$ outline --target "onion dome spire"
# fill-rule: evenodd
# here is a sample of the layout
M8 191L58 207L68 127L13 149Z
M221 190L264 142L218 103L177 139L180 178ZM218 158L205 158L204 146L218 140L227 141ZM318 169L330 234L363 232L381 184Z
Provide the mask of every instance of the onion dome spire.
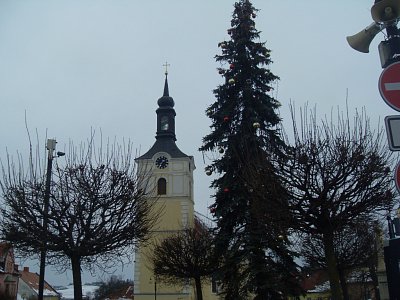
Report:
M168 66L170 65L166 63L165 79L163 96L158 100L158 104L160 108L163 107L169 107L173 108L174 106L174 102L173 98L169 96L168 77L167 65Z
M174 102L173 98L169 96L168 77L168 72L167 67L170 65L166 63L164 66L166 67L165 74L165 79L163 96L158 99L158 107L156 111L157 117L157 122L156 141L149 151L137 159L148 159L152 158L155 154L161 152L165 152L169 154L172 158L183 157L189 157L181 151L177 146L175 142L176 141L175 128L175 119L176 113L174 109Z

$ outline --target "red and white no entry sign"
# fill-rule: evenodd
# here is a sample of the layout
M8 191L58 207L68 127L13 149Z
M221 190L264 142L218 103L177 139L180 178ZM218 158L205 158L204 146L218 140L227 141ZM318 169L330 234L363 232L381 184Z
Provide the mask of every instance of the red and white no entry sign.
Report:
M383 99L389 106L398 111L400 111L400 61L391 64L384 69L379 79L379 90L381 95Z

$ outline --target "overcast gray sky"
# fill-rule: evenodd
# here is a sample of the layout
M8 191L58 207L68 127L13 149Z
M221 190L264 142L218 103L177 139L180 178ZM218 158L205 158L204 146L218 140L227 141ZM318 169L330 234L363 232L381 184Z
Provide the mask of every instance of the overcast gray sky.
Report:
M7 147L9 153L27 152L28 144L24 118L26 113L28 126L32 132L37 129L45 147L45 136L58 139L58 150L62 151L71 139L76 144L88 138L92 128L102 131L104 137L132 140L135 147L143 153L153 144L156 128L157 99L162 96L164 79L164 62L169 61L169 93L175 99L177 144L182 151L195 157L197 168L195 172L195 209L207 215L207 206L212 203L209 177L205 176L202 154L197 151L203 136L209 132L209 119L204 115L205 108L215 100L212 91L222 80L216 69L219 65L213 57L220 52L217 43L230 38L227 33L233 10L233 0L150 0L146 1L132 0L68 0L0 0L0 156L4 159ZM280 112L290 132L288 106L291 100L298 107L307 102L312 106L316 105L319 115L330 114L331 107L345 109L347 90L350 111L365 107L374 124L385 117L397 113L383 102L378 91L378 79L382 70L377 49L378 44L384 37L379 33L371 45L369 54L359 53L348 46L345 37L361 30L372 22L370 10L374 0L341 0L337 1L319 0L252 0L254 6L260 10L256 19L256 28L261 31L261 39L272 52L273 63L269 68L281 79L275 88L274 94L282 105ZM49 283L58 284L71 281L71 276L52 276ZM132 268L124 270L125 278L132 277ZM32 270L39 269L32 263Z

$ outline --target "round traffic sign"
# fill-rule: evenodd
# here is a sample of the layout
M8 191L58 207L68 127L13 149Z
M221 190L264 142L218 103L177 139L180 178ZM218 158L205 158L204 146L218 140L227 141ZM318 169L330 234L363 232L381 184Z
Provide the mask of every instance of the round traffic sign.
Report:
M398 111L400 111L400 61L391 64L384 69L379 79L379 90L381 95L383 99L389 106Z
M400 193L400 161L396 166L394 174L394 179L395 181L396 187L399 193Z

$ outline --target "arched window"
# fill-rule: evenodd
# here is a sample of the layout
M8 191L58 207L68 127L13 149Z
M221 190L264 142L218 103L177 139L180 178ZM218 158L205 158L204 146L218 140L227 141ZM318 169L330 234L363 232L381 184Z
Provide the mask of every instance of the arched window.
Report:
M161 130L168 130L169 128L168 116L163 116L161 119Z
M166 183L167 183L165 178L161 178L158 180L157 187L157 194L160 195L166 195Z

